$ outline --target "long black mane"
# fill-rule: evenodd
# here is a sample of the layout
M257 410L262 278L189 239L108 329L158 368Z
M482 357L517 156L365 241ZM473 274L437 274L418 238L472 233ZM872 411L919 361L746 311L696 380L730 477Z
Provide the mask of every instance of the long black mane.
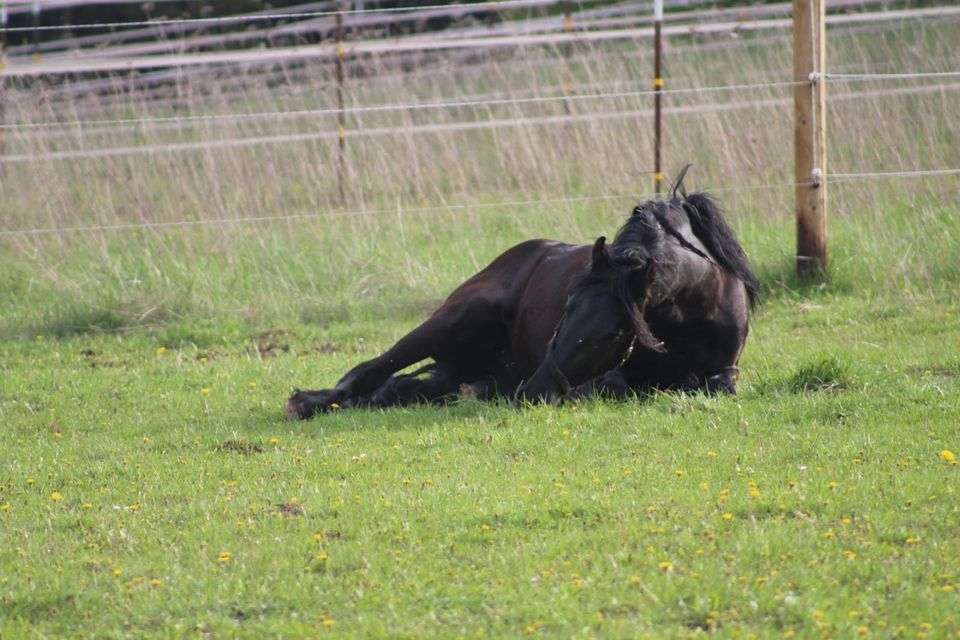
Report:
M740 244L724 219L716 202L708 194L697 192L690 195L679 201L686 211L694 234L700 239L720 266L732 273L744 283L752 309L755 305L759 296L760 284Z
M685 248L706 258L701 251L691 244L669 223L667 215L671 209L681 207L686 214L694 234L708 251L712 260L744 283L751 308L755 306L759 294L760 284L741 246L723 217L718 205L708 194L698 192L677 197L676 190L670 201L648 201L637 206L630 217L618 232L612 245L615 260L642 263L654 257L651 248L656 248L663 239L663 234L668 234L676 239Z

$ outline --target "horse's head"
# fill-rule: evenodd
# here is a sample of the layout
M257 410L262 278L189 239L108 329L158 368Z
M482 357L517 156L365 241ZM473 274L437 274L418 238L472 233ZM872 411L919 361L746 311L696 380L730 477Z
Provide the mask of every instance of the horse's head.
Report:
M606 246L604 237L599 237L593 248L591 269L569 296L553 336L547 346L546 353L538 369L520 390L520 398L556 403L574 388L616 367L627 358L635 345L662 352L663 347L653 335L643 316L646 302L654 276L655 266L651 259L640 260L627 257L614 257Z

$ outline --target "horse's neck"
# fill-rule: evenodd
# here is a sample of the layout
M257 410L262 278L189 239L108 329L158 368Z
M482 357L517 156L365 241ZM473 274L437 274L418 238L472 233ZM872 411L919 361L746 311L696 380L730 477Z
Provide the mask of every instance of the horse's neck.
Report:
M652 300L654 304L673 301L678 304L702 305L704 301L714 297L720 274L715 262L704 245L691 233L688 224L682 236L686 242L682 244L677 238L667 238L662 244L656 257L658 265L657 279L659 286L654 286Z

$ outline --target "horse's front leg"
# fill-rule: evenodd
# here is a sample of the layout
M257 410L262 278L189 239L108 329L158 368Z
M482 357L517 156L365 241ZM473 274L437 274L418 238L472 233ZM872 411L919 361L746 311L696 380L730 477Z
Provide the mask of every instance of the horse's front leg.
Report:
M451 326L450 318L444 313L432 317L398 341L395 345L380 356L359 364L346 373L334 388L311 391L296 390L287 401L284 410L284 415L288 420L309 418L318 413L327 412L352 400L371 394L378 389L397 371L430 357L436 358L444 352L450 340Z

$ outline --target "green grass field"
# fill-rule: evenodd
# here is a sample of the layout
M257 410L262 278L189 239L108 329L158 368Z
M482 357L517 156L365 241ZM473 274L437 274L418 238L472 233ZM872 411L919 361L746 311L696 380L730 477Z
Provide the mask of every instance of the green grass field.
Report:
M765 87L668 96L665 149L671 172L693 160L688 187L714 189L764 284L764 301L753 317L737 397L661 394L620 403L597 401L546 408L464 401L443 407L338 412L303 424L282 421L282 405L292 388L328 387L351 366L382 351L424 318L452 288L517 241L538 236L585 244L615 231L649 184L651 122L629 111L650 108L649 96L447 110L393 111L349 116L345 200L337 196L336 144L297 143L3 164L0 184L0 640L59 637L579 637L639 637L960 638L960 228L960 183L954 174L907 179L849 179L829 182L830 271L822 284L795 280L792 172L788 34L672 38L666 61L668 87L774 83ZM469 63L454 57L410 75L379 61L346 82L349 105L412 104L489 96L557 95L567 78L584 94L649 86L649 42L639 41L576 48L568 62L557 49L531 47ZM959 169L960 134L954 80L931 78L828 84L828 174ZM10 122L168 116L321 108L334 104L329 65L317 60L289 85L227 74L177 84L186 103L163 109L136 93L42 100L21 86L6 105ZM6 153L27 154L335 130L333 120L280 119L9 130ZM830 31L828 69L841 73L956 71L960 22L932 19ZM358 129L566 115L584 117L558 126L506 126L481 132L355 137Z
M176 260L162 256L137 274L148 293L137 297L106 276L99 291L82 282L97 271L78 271L78 302L65 291L34 286L21 269L6 267L6 337L0 345L0 415L6 447L0 471L0 637L276 637L338 635L369 637L639 636L678 637L709 630L726 637L952 637L960 633L960 569L956 563L960 522L960 471L950 452L960 453L960 333L956 275L936 275L940 260L956 252L956 210L886 211L886 226L846 218L834 221L834 269L823 287L803 287L789 279L789 225L739 218L739 231L768 289L745 351L738 397L663 394L627 402L522 408L466 401L450 406L338 413L300 424L281 421L281 405L292 386L328 386L353 363L376 354L417 323L427 307L478 261L495 256L495 232L468 237L436 223L429 237L406 237L420 252L416 268L373 243L364 249L384 257L329 283L318 277L329 254L252 250L203 254L191 272L200 281L189 296ZM289 310L254 313L254 287L278 288L286 282L290 290L267 293L267 302L289 297ZM364 294L383 274L420 271L420 282L386 281L396 290ZM530 231L507 228L516 217L505 211L478 219L509 237ZM904 237L891 231L920 221L942 232ZM158 310L155 317L134 314L134 301ZM384 221L381 242L400 242ZM891 254L909 257L878 273ZM299 268L312 283L286 277ZM259 286L239 276L260 273ZM279 274L264 281L266 264ZM346 264L360 258L344 248Z

